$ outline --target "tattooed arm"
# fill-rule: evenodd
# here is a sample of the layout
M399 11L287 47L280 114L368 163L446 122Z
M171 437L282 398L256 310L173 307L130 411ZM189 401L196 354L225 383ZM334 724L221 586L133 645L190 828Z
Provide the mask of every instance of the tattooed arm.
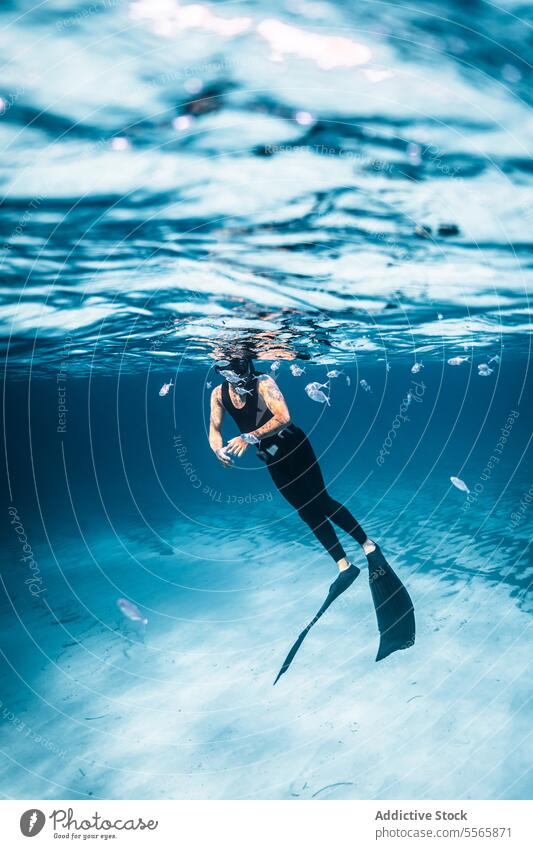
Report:
M264 400L268 408L273 414L273 418L261 427L252 431L252 435L260 439L266 436L271 436L291 423L291 419L289 411L282 393L273 378L267 376L258 382L258 392Z
M274 379L268 376L258 380L258 393L262 397L268 408L272 413L273 417L261 427L251 431L248 435L260 440L268 436L272 436L284 428L288 426L291 422L290 414L283 396ZM249 445L240 436L233 439L228 442L228 452L237 456L242 456Z
M209 443L212 450L223 465L230 466L234 463L227 455L223 446L222 425L224 414L224 409L221 397L221 386L216 386L211 395L210 429L209 430Z

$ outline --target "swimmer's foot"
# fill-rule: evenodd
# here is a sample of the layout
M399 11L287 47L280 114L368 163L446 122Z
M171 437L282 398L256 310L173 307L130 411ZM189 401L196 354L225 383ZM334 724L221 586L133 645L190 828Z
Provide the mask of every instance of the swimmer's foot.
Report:
M340 572L348 570L350 566L351 565L349 560L345 557L344 557L336 562Z
M376 550L376 543L368 537L362 545L363 551L366 557L367 556L372 553Z
M341 569L340 573L333 583L330 586L328 596L332 601L347 589L356 579L360 573L361 570L353 564L349 564L347 568Z

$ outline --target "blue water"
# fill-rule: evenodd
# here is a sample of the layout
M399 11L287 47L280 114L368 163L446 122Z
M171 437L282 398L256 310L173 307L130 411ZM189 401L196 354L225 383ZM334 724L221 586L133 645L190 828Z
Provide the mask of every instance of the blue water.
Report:
M531 80L529 4L328 2L178 4L176 0L26 3L11 1L0 10L0 41L4 63L0 91L1 272L0 339L5 360L3 398L5 448L0 601L0 794L10 798L390 798L531 798L531 742L531 379L530 375L532 247ZM290 644L321 603L335 570L330 560L279 494L252 448L229 472L218 465L207 444L210 387L217 385L216 358L251 350L262 372L280 362L277 378L295 421L309 433L332 494L349 506L370 536L377 538L415 600L417 645L376 665L377 629L365 572L312 631L286 676L271 686ZM343 373L331 382L330 407L309 400L303 387L335 367ZM116 605L120 597L135 604L148 624L127 620ZM468 484L470 496L450 484L451 475ZM363 567L363 555L348 544L349 557ZM306 370L300 378L290 374L291 362Z

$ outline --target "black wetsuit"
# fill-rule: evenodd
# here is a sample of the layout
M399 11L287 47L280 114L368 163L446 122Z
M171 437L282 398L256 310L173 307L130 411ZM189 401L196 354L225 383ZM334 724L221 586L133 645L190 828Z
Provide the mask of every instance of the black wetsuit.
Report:
M286 500L295 508L302 519L310 528L320 542L336 562L345 557L345 552L330 521L332 521L361 544L368 538L350 511L328 494L319 464L308 438L301 429L291 424L275 435L262 440L258 446L258 456L265 461L273 482ZM232 404L227 381L222 384L222 403L224 408L233 418L242 434L254 431L271 419L273 415L258 392L256 379L250 385L252 393L243 396L246 400L242 410Z

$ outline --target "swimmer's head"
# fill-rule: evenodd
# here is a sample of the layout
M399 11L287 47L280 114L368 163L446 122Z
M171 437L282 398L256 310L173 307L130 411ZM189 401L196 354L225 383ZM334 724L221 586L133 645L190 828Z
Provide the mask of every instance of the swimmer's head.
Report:
M232 371L240 377L242 378L242 383L246 384L252 381L255 377L257 373L254 367L252 357L236 357L231 359L224 365L216 365L214 369L218 372L225 371Z
M255 372L254 370L253 361L250 357L231 358L228 368L229 370L233 371L245 380L253 376Z

